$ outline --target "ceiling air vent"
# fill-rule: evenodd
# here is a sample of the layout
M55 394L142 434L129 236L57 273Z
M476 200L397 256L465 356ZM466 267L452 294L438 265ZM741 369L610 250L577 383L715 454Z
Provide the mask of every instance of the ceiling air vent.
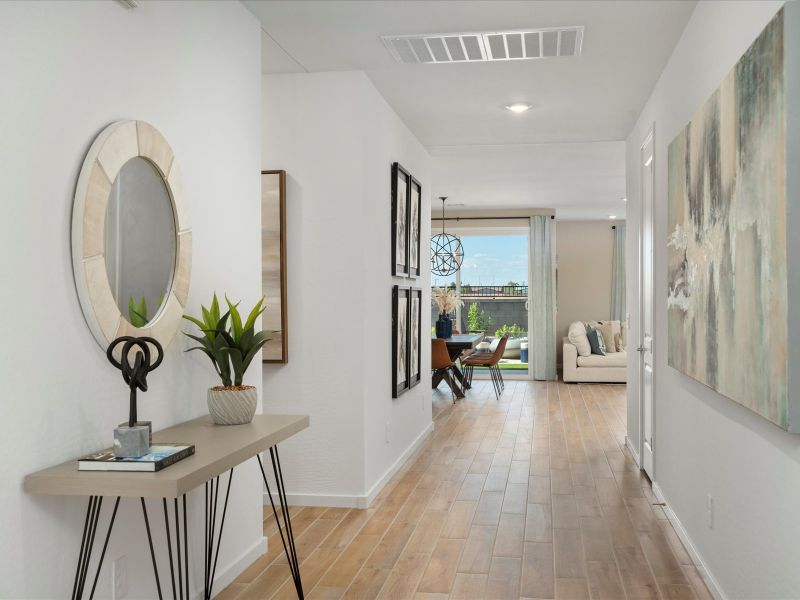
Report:
M382 41L397 62L405 64L426 63L430 64L464 62L498 61L519 60L572 56L581 56L584 26L569 27L487 32L417 35L381 36Z

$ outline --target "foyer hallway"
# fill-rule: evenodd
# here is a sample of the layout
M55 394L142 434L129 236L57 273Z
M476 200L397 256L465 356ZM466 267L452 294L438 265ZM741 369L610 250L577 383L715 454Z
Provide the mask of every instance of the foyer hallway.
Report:
M496 401L489 381L479 381L464 400L452 405L449 396L434 390L435 431L380 494L369 510L299 507L291 512L307 599L378 598L433 600L457 599L582 598L618 600L648 598L710 600L711 595L625 447L625 386L508 381L503 396ZM222 600L289 599L296 597L271 511L265 510L264 532L269 538L269 551L217 597Z

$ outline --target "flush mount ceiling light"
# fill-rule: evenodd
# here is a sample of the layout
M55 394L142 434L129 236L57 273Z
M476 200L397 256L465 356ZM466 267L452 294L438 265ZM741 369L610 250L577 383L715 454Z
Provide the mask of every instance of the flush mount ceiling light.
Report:
M398 63L407 64L432 64L466 62L504 61L549 58L554 57L576 57L581 55L584 32L584 26L567 26L569 27L439 34L418 34L381 36L383 43Z
M458 237L445 231L445 222L444 203L448 197L440 197L442 204L442 233L432 236L431 241L431 271L434 275L443 276L451 275L459 270L463 261L464 255L463 245Z
M517 114L521 114L526 112L532 108L532 104L520 103L513 103L515 104L506 105L505 108L511 112Z
M611 220L615 220L617 218L616 215L609 215L608 219L609 218Z

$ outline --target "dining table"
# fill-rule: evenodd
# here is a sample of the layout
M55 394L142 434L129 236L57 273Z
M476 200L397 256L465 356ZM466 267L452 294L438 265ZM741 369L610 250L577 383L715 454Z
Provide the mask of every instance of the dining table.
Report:
M448 338L444 338L450 359L454 362L453 370L457 383L452 390L456 398L461 399L465 398L464 390L470 389L471 386L461 370L457 360L464 351L475 349L478 344L484 339L484 333L466 333L464 334L454 334ZM444 378L442 371L433 375L432 380L432 388L435 390Z

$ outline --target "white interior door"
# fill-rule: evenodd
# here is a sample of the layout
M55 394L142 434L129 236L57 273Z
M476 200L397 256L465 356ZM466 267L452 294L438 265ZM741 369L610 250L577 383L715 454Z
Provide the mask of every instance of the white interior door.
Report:
M654 190L654 129L651 128L641 147L640 177L641 189L640 268L640 337L638 350L640 367L640 409L641 455L642 467L652 481L654 474L654 363L653 359L654 305L653 277L654 263L653 222Z

